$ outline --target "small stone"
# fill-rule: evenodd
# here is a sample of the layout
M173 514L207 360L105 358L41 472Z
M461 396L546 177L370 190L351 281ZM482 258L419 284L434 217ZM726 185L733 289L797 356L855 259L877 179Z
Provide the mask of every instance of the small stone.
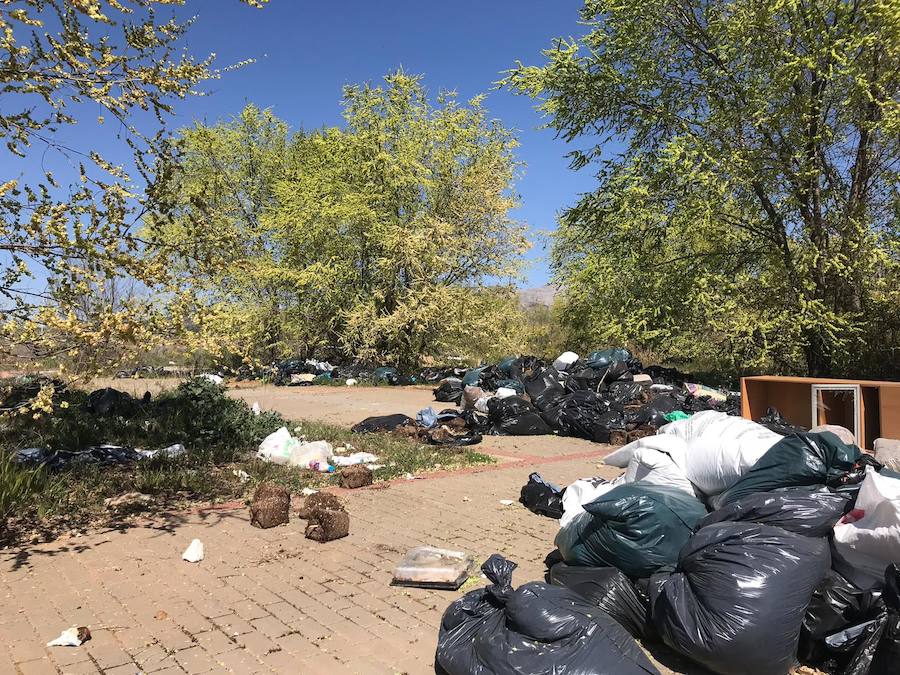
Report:
M161 610L159 610L154 616L155 619L161 621L168 619L168 615L165 611Z

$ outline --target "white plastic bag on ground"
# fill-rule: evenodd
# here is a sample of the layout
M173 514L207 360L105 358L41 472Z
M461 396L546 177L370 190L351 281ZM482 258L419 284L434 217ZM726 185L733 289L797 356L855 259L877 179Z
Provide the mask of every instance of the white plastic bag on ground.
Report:
M667 435L679 437L686 442L683 467L687 478L706 496L714 496L724 491L745 474L782 436L755 422L716 411L704 411L695 414L688 419L673 422L662 427L659 431L658 436Z
M283 465L288 463L291 457L291 449L293 438L286 427L281 427L263 440L258 449L257 457L263 460L272 462L276 464Z
M506 398L517 395L517 393L515 389L504 387L499 387L496 393L496 397L501 399Z
M290 454L288 462L292 466L303 468L313 468L313 464L321 466L329 463L334 453L332 445L328 442L323 440L311 442L302 442L295 439L290 439L294 442L290 444Z
M204 557L204 547L202 542L198 539L193 539L192 541L183 554L183 560L193 563L200 562Z
M58 646L75 647L80 646L86 641L91 639L91 635L90 630L86 627L80 627L74 626L65 630L55 639L47 643L46 647Z
M835 554L834 567L856 585L866 589L883 582L885 569L890 563L900 561L900 480L881 474L869 469L859 491L854 509L834 527L833 545Z
M578 360L579 356L575 353L570 351L566 351L557 358L553 363L553 367L560 372L565 371Z
M624 477L621 476L613 481L600 478L578 479L568 486L563 494L563 515L559 521L561 528L565 527L581 514L587 513L581 507L609 491L624 481Z
M217 385L222 385L224 382L224 378L215 374L205 373L198 376L198 379L204 379L209 381Z
M370 453L362 452L358 452L350 455L340 456L336 455L331 458L332 462L335 466L351 466L357 464L370 464L378 461L378 457Z
M652 448L644 447L635 451L624 474L626 483L640 482L669 487L680 490L693 497L697 496L694 487L681 468L670 455Z

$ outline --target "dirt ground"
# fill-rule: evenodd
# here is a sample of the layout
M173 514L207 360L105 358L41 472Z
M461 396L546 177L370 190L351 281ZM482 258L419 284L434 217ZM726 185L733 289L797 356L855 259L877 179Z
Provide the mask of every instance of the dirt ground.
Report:
M71 534L54 542L0 552L0 673L106 673L112 675L143 673L292 673L416 675L434 673L434 655L441 618L448 604L485 580L477 576L457 592L392 587L392 572L405 551L421 544L466 551L480 562L497 552L518 563L513 584L540 579L558 527L555 521L532 514L515 501L532 470L561 485L586 476L614 477L619 471L600 464L611 448L579 440L549 437L488 437L477 449L498 457L499 463L392 482L356 490L334 490L346 504L351 520L349 536L323 545L303 538L305 522L293 515L289 524L263 531L250 526L248 508L239 503L176 512L107 531ZM239 386L229 393L293 419L314 419L351 427L366 416L400 412L410 415L434 402L427 388L370 388ZM705 673L662 647L647 645L648 653L665 675ZM78 648L45 648L45 643L71 625L90 626L93 638ZM117 380L99 383L138 395L177 384L173 381ZM203 541L207 557L195 566L181 560L181 554L194 537Z

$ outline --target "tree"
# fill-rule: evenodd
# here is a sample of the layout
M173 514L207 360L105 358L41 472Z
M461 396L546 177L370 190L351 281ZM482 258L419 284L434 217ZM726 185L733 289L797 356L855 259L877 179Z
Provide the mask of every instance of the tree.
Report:
M584 138L590 146L571 153L574 168L596 165L599 186L563 215L554 248L555 271L567 291L567 321L583 341L626 341L665 357L707 361L739 372L756 368L805 371L813 375L859 371L897 361L900 278L897 177L900 160L900 5L894 0L783 0L762 3L750 0L588 1L581 12L588 33L578 41L560 40L543 66L513 68L504 83L518 92L540 98L550 126L569 142ZM616 142L624 149L617 155L603 150Z
M158 198L169 177L172 150L167 141L165 124L174 102L189 95L200 82L218 76L210 58L198 61L179 49L189 24L159 18L156 10L184 0L21 0L0 5L0 74L4 104L0 117L0 134L6 147L7 178L0 179L0 288L3 343L38 359L66 354L88 356L110 353L101 347L113 342L147 342L164 324L147 316L152 307L146 298L110 303L99 296L84 304L93 291L125 277L148 289L166 281L166 271L151 246L136 235L136 227L147 210L163 211ZM108 135L121 138L133 158L122 161L107 159L90 147L77 147L63 139L65 130L99 111L97 125L114 124ZM20 161L41 152L43 170L36 176L31 164ZM47 166L56 163L70 175L57 175ZM247 4L260 8L268 0L243 0ZM90 139L92 130L83 129L83 136Z
M247 358L269 354L264 345L275 345L284 353L340 354L413 367L421 355L468 355L473 349L502 351L510 342L509 319L516 311L511 284L527 242L522 228L508 213L516 204L512 183L518 166L512 153L517 143L509 131L488 117L479 97L461 106L452 94L441 94L433 106L419 78L400 71L385 77L385 86L350 86L344 91L345 126L291 136L283 162L265 164L266 205L248 229L244 212L234 208L214 209L221 230L235 233L235 253L246 249L251 253L222 272L218 263L196 267L183 279L188 285L208 280L197 295L210 319L202 329L222 344L236 345ZM255 135L236 134L250 145L228 141L254 112L245 111L240 122L194 129L182 136L185 149L201 137L222 151L215 162L194 163L195 151L187 151L181 169L183 185L235 184L230 166L247 175L242 157L269 155L268 144ZM264 342L251 337L254 307L272 320ZM244 202L242 187L222 198ZM196 222L203 212L192 208L188 217ZM265 303L252 294L265 288Z
M279 277L280 244L264 220L264 215L275 206L274 185L284 178L291 141L287 125L268 111L249 104L235 119L209 126L199 122L179 132L177 142L178 162L168 186L169 193L163 201L173 207L166 213L148 220L143 233L168 252L168 267L174 272L175 304L184 303L175 314L191 318L195 329L184 335L185 346L221 357L228 354L272 360L286 349L286 326L280 311L290 298Z

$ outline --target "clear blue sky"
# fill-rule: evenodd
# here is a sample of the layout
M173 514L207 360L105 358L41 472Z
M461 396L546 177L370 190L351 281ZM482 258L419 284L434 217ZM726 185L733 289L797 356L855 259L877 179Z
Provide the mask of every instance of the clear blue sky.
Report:
M458 0L438 3L433 0L404 0L321 2L298 0L273 0L261 11L234 0L187 0L186 6L175 9L180 18L197 17L185 40L186 49L199 58L215 52L217 68L253 58L256 62L203 85L210 95L177 102L172 128L189 125L194 120L213 122L236 115L247 102L269 109L296 129L342 124L340 97L344 84L379 80L388 72L402 66L407 72L421 74L430 93L456 89L462 101L487 92L487 109L520 137L519 159L527 164L517 188L522 204L515 215L531 227L533 248L528 257L525 287L547 284L550 274L540 233L554 229L559 212L596 185L591 169L574 172L568 168L567 145L550 130L540 129L542 120L532 100L494 89L495 83L518 59L529 65L544 62L540 51L553 45L554 38L578 36L585 31L578 21L582 0ZM112 162L130 165L128 149L111 124L98 125L95 117L104 111L87 106L76 113L80 123L60 130L57 139L82 151L95 149ZM48 153L33 152L19 163L11 158L9 170L35 173L42 167L76 178L77 157L67 159Z
M198 18L187 40L193 53L215 52L220 66L253 57L258 62L210 84L213 95L183 103L178 110L178 125L197 119L212 121L237 113L248 101L267 108L296 128L341 124L340 93L344 84L380 79L385 73L402 65L409 72L424 74L429 92L453 88L464 99L493 89L493 84L517 59L534 64L542 62L540 51L550 46L554 37L579 35L583 29L577 22L582 0L457 0L450 2L411 0L308 2L301 0L272 0L264 10L252 10L236 0L189 0L185 9ZM566 144L550 130L539 130L542 121L531 100L502 91L491 91L486 104L492 115L520 133L519 158L526 163L524 176L517 185L523 203L516 216L529 224L533 232L554 229L558 212L596 184L589 170L577 172L568 169ZM526 286L546 284L550 272L538 241L529 255Z

